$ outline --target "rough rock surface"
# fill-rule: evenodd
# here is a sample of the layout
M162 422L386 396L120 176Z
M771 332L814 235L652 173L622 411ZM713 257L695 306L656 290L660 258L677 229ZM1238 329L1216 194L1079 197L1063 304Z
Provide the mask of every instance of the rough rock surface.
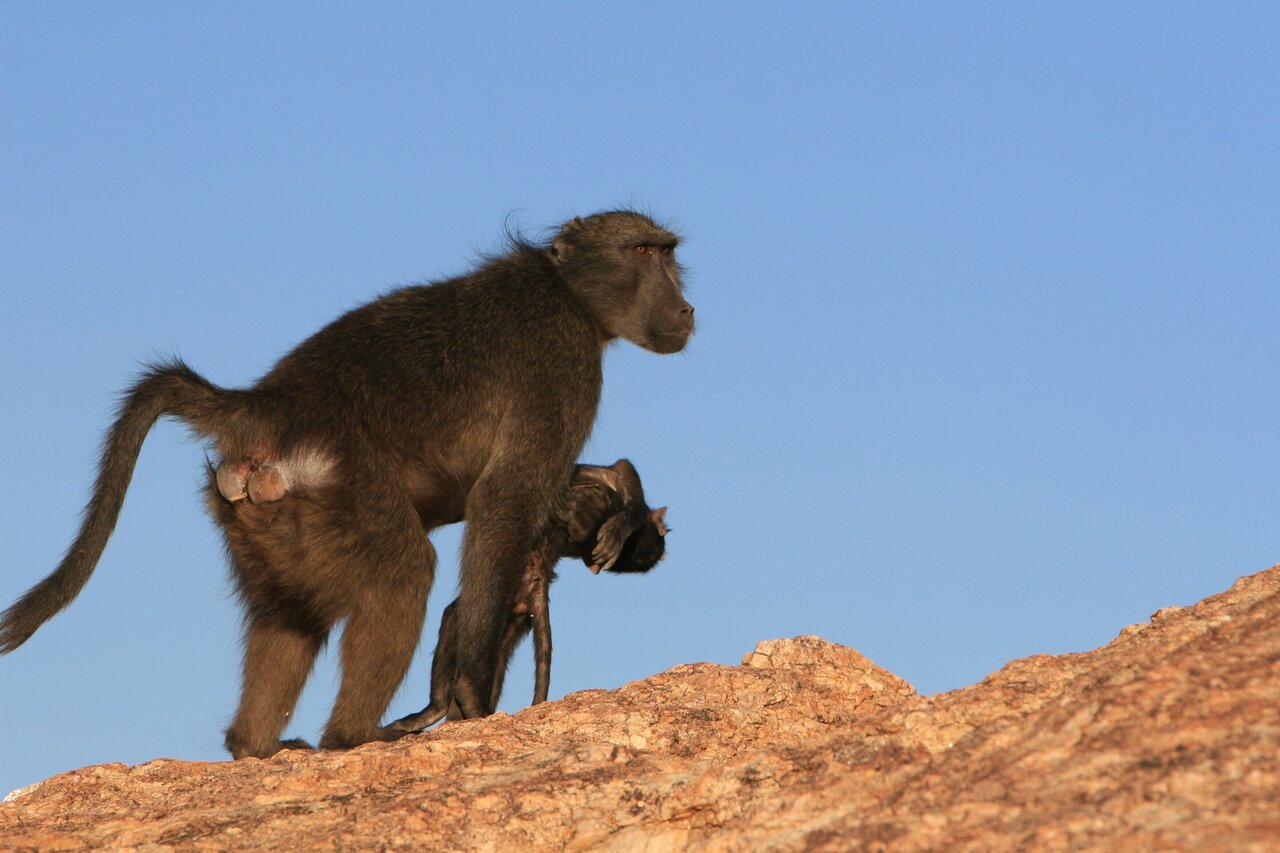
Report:
M15 793L0 808L0 849L165 848L192 849L743 849L1004 850L1094 848L1125 850L1256 850L1280 848L1280 566L1239 581L1230 590L1191 607L1165 609L1093 652L1016 660L975 686L927 698L852 650L811 637L762 642L739 667L699 664L682 666L613 691L586 691L517 714L455 724L397 742L338 753L286 752L272 759L209 763L156 760L140 766L106 765L76 770Z

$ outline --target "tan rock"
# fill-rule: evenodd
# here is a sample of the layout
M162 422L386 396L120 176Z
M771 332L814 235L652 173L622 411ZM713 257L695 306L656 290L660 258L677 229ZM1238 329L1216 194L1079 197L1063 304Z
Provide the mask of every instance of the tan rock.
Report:
M313 849L926 850L961 849L1266 850L1280 845L1280 573L1280 567L1238 581L1231 590L1188 608L1166 608L1095 652L1017 660L972 687L926 698L855 651L811 637L761 642L737 667L692 663L612 691L586 691L509 716L453 724L394 743L335 753L285 752L272 759L209 763L158 760L132 768L118 764L84 768L15 793L0 808L0 849L65 850L100 847L151 849Z

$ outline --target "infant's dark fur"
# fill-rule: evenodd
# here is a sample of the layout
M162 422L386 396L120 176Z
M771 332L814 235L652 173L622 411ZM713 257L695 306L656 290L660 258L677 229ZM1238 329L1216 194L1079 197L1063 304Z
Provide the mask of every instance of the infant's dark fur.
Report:
M548 694L552 645L549 614L549 586L555 579L554 565L563 557L579 557L594 573L602 570L619 573L648 571L665 555L665 507L651 511L645 503L638 472L625 458L608 467L578 465L575 471L563 517L552 519L538 548L531 552L502 635L491 702L495 707L501 694L507 666L516 645L532 630L534 637L536 675L533 705L544 701ZM404 731L421 731L448 714L451 720L460 716L452 694L457 671L456 652L455 600L444 611L432 667L431 702L425 709L392 723L390 727Z

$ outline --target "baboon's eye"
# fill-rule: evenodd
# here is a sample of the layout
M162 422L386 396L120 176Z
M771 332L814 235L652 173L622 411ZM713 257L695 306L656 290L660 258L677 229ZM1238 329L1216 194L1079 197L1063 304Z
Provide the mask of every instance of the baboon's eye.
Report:
M674 251L674 247L670 245L663 245L660 250L662 254L666 256L670 256Z
M642 244L640 244L634 247L637 254L645 254L651 251L649 246Z

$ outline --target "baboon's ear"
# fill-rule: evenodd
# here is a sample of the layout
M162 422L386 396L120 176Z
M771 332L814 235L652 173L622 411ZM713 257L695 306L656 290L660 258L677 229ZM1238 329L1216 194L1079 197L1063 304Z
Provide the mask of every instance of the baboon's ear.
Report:
M554 261L558 263L566 259L572 250L571 236L582 224L581 217L576 217L563 225L557 236L553 239L550 249L550 253Z
M665 536L670 532L665 523L665 516L667 511L667 507L662 507L650 511L650 518L661 536Z
M571 250L571 245L562 233L553 239L550 249L550 255L554 262L559 263L564 261L568 256Z

